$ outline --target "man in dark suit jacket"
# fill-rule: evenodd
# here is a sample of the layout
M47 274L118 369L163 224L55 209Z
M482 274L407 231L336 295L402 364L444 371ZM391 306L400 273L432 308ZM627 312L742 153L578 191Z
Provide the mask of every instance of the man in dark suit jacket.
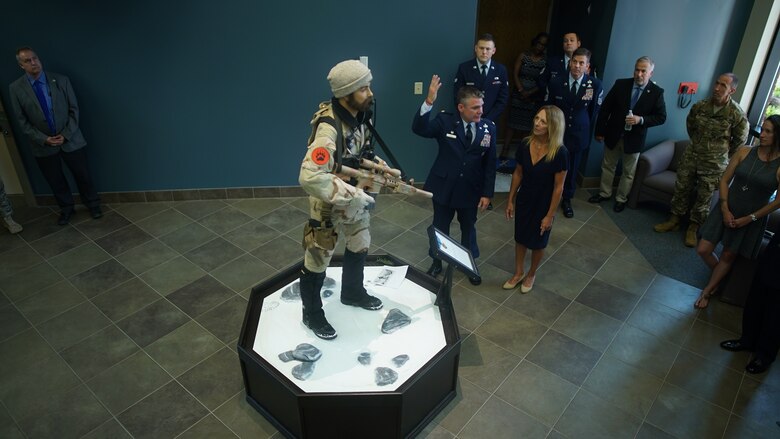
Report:
M570 218L574 215L571 200L575 193L577 172L583 151L588 150L592 133L591 128L595 123L603 97L603 90L599 80L587 74L591 55L590 51L584 48L579 48L573 54L568 75L560 75L549 82L547 89L547 103L558 107L563 111L566 121L566 128L564 136L564 143L569 152L569 172L567 173L561 205L565 217Z
M654 70L654 62L645 55L636 61L633 78L618 79L606 96L597 120L594 139L605 144L599 193L587 200L592 203L598 203L611 198L615 171L618 160L622 160L623 167L613 209L617 212L624 210L627 197L632 185L639 154L644 148L648 128L663 124L667 118L663 90L650 80ZM629 110L633 113L628 116Z
M56 73L43 71L42 64L33 50L27 46L17 50L16 59L25 74L10 85L11 104L17 121L28 138L30 146L41 171L51 188L61 211L58 224L65 225L69 222L74 210L74 200L68 183L62 169L62 161L66 164L76 181L82 201L88 208L93 219L102 217L99 197L95 189L88 169L87 158L84 149L86 142L79 128L79 110L75 94L67 77Z
M480 36L474 47L476 58L460 64L457 71L454 86L455 105L456 109L459 103L457 98L459 89L465 86L474 86L484 93L483 117L492 121L498 121L508 102L509 92L507 69L501 64L491 60L496 51L495 43L492 35L487 33Z
M461 242L465 248L469 248L474 258L480 256L474 233L478 209L484 212L494 194L495 174L496 127L492 121L482 118L483 110L482 92L473 86L461 87L458 93L458 114L439 113L432 121L429 116L441 84L438 76L434 75L425 101L415 115L412 127L413 132L423 137L434 138L438 141L438 154L423 187L433 193L434 227L449 235L450 224L456 212L461 231ZM441 271L441 260L435 258L428 273L436 277ZM475 285L481 284L481 277L470 277L470 282Z

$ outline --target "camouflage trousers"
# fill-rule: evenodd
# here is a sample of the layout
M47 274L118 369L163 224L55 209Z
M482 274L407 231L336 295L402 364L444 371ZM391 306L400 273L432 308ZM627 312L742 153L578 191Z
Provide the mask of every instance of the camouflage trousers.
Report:
M4 188L4 184L0 178L0 216L5 217L9 217L13 214L13 210L11 205L9 201Z
M304 265L307 270L317 273L324 272L329 264L341 235L346 238L346 248L355 253L367 252L370 244L370 217L367 213L356 220L347 220L343 208L339 206L335 206L309 196L311 222L304 227L303 247L305 251L304 260ZM329 215L333 227L328 227L326 219Z
M720 163L711 163L700 159L691 154L684 153L678 166L674 192L671 204L671 213L682 217L690 210L690 221L702 225L707 218L711 209L711 201L714 191L718 189L719 182L726 165Z

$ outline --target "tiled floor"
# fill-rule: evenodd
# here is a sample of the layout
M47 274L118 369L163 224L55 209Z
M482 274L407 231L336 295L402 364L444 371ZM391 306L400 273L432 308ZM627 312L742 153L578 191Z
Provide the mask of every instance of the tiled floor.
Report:
M280 437L279 433L245 402L235 347L250 287L300 258L300 227L307 217L305 198L123 204L107 206L105 217L95 222L79 211L72 226L57 227L52 210L20 209L16 217L26 228L19 237L0 232L0 438L55 438ZM663 438L780 437L780 365L763 376L747 376L743 370L749 356L721 351L717 342L737 335L741 310L715 301L705 313L692 310L696 289L656 273L602 210L583 201L584 193L575 203L575 219L558 218L534 291L525 295L500 289L513 265L512 223L503 220L503 199L495 200L496 210L479 216L482 286L474 287L459 275L452 295L463 339L458 396L422 435L433 438L588 438ZM372 252L387 252L427 269L424 231L432 216L427 202L396 196L381 196L372 225Z

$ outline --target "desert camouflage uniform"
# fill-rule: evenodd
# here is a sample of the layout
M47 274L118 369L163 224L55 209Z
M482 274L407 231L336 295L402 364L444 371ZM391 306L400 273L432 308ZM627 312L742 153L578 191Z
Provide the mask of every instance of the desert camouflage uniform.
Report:
M299 182L304 190L309 194L310 214L311 221L304 229L303 246L305 250L304 267L312 272L320 273L325 271L331 259L339 237L338 233L346 234L346 247L353 253L363 253L367 251L370 243L369 221L370 217L367 207L373 204L373 199L362 190L351 185L332 173L336 163L336 149L337 133L332 124L323 122L316 125L321 118L334 118L331 102L322 102L311 123L316 129L309 141L308 149L300 169ZM370 143L370 132L366 126L362 125L352 128L342 121L343 135L346 145L343 155L348 156L358 153L361 147Z
M748 131L748 122L744 112L735 101L731 100L716 113L710 97L693 105L687 119L687 128L691 143L683 154L678 165L674 194L671 203L671 213L682 217L690 208L690 219L692 223L703 224L709 214L712 194L717 189L721 175L727 167L729 158L739 147L746 143ZM696 197L691 206L691 199L695 189Z

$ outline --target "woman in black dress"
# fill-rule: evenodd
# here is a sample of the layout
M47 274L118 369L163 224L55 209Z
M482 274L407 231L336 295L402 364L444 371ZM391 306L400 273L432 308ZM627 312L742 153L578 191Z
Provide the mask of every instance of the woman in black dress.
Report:
M532 134L523 141L516 154L517 164L512 177L510 194L505 213L507 219L515 218L515 242L516 265L514 276L503 284L503 289L513 289L521 283L521 292L526 293L532 289L535 279L537 269L543 256L543 252L547 245L555 214L561 199L568 163L568 152L563 143L565 124L564 116L561 110L555 106L548 105L542 107L534 117ZM528 273L524 273L525 254L531 248L531 263Z

